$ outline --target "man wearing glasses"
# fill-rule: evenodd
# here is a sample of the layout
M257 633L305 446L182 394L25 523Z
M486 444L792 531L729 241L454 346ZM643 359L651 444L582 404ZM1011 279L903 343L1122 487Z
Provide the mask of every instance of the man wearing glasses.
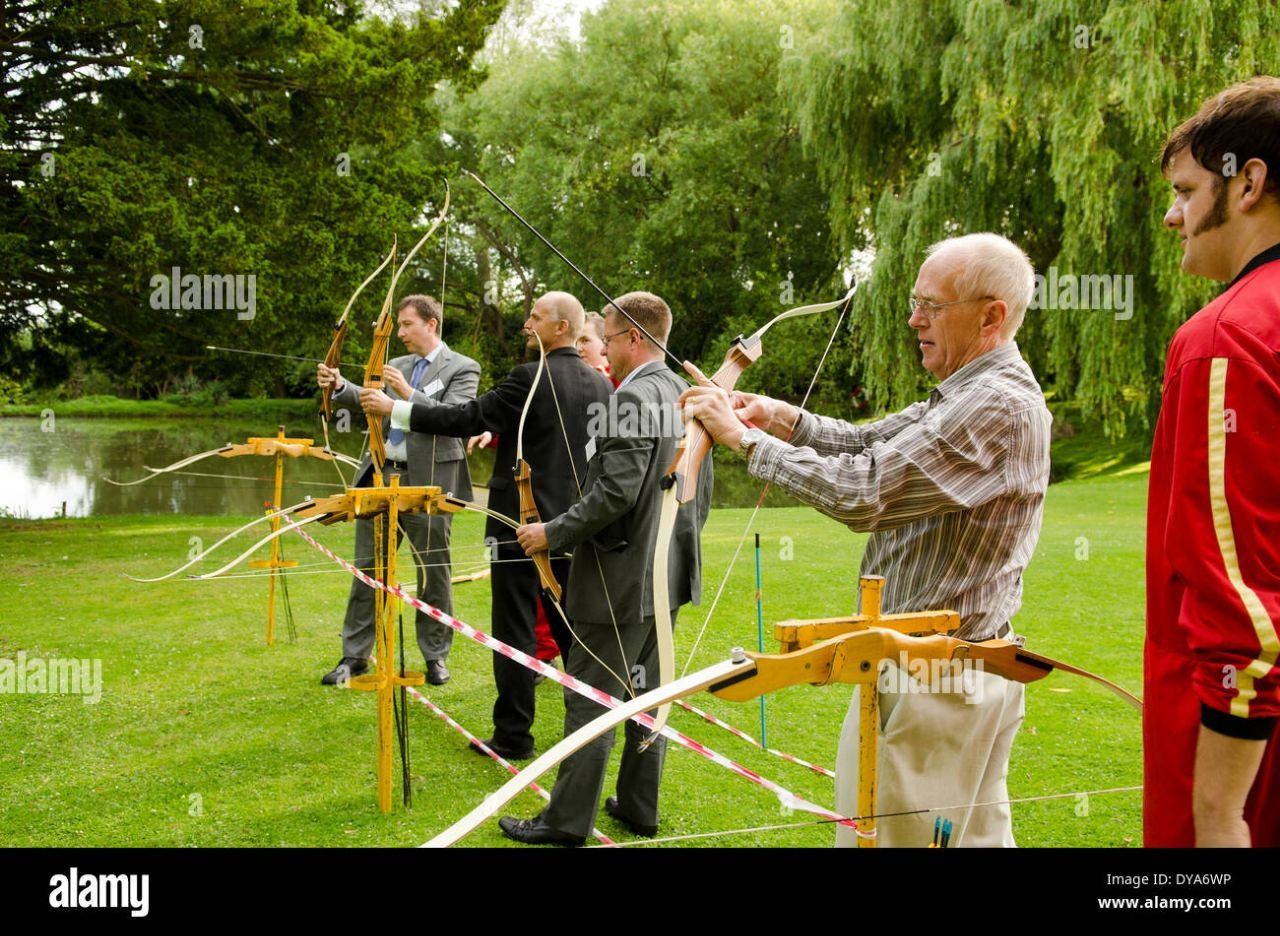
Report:
M1050 417L1040 387L1013 340L1034 292L1034 271L1024 252L1003 237L983 232L932 245L915 284L908 325L915 330L924 367L940 381L927 398L877 422L859 425L809 413L783 401L711 387L692 387L681 396L688 416L700 419L715 440L747 455L749 472L857 531L871 531L859 574L886 577L881 607L888 613L948 608L961 614L959 637L972 640L1012 639L1011 620L1021 605L1022 576L1037 543L1049 473ZM1014 846L1009 806L964 806L1007 801L1006 772L1013 739L1024 717L1023 685L981 672L906 692L893 666L881 677L878 843L887 846L928 846L936 816L953 821L955 846ZM857 811L858 697L856 689L841 735L837 769L836 811L852 816ZM837 845L855 845L855 834L840 828Z

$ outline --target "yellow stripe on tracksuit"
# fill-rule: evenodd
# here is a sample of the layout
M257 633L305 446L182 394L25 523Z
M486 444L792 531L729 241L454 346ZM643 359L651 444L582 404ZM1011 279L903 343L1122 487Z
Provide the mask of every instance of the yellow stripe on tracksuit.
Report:
M1237 677L1237 695L1231 702L1231 714L1241 717L1249 717L1249 702L1255 698L1254 680L1270 673L1280 652L1280 641L1274 624L1254 590L1245 583L1241 574L1225 487L1226 461L1226 418L1225 401L1228 358L1214 358L1211 366L1208 413L1208 451L1209 495L1216 537L1228 577L1250 618L1259 641L1261 652Z

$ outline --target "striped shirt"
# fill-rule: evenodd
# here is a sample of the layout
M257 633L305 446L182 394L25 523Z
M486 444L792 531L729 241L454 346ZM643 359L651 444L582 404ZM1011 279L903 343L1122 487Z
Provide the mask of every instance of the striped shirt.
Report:
M948 609L961 614L960 638L980 640L994 635L1021 607L1022 576L1038 541L1049 474L1050 416L1039 384L1012 341L964 365L934 388L927 399L876 422L862 425L802 412L789 444L768 436L752 448L748 471L856 531L871 531L859 574L885 576L882 607L886 613Z

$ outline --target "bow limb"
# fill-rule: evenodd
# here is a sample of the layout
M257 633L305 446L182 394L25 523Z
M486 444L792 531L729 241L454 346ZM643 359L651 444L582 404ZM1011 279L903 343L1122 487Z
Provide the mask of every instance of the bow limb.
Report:
M203 459L216 455L221 455L236 447L230 443L217 448L183 458L165 467L157 469L147 469L150 473L139 479L128 482L119 482L103 475L103 480L113 485L121 487L132 486L143 483L159 475L179 470Z
M851 286L846 294L840 299L824 303L811 304L793 308L783 312L767 322L749 337L745 339L748 343L759 340L773 325L788 319L833 310L852 301L857 288L856 284Z
M369 357L365 367L363 384L365 388L383 390L383 378L391 333L395 325L392 311L398 280L413 258L441 226L448 215L451 197L450 190L446 181L444 203L439 213L425 232L394 271L379 315L374 327L374 334ZM370 456L376 472L381 475L386 458L385 443L380 419L367 419Z
M463 509L470 510L495 519L514 530L519 528L519 523L506 515L475 502L466 501L447 494L443 499L445 503L455 505Z
M1013 651L1003 647L998 651L1004 659L996 661L995 665L987 663L989 669L1022 682L1030 682L1043 677L1055 670L1081 677L1102 686L1139 711L1143 711L1143 700L1116 683L1092 672L1024 649L1013 643ZM976 644L982 648L986 644ZM1020 675L1009 675L1015 672Z
M719 662L676 681L637 696L600 715L550 748L464 817L426 843L425 847L447 847L457 842L514 799L522 790L590 742L631 718L638 716L649 709L701 691L711 685L725 680L753 664L744 657L741 661L728 660Z
M695 499L702 462L712 447L713 440L700 421L692 420L686 426L674 457L662 482L665 489L653 565L653 583L655 623L659 660L659 681L664 683L673 679L675 670L673 626L671 622L667 586L669 547L679 505ZM736 339L727 352L723 364L709 380L713 385L732 391L741 375L763 352L762 337L774 325L787 319L833 310L852 301L856 287L852 287L840 300L792 308L771 319L749 336ZM655 729L642 744L646 747L656 739L667 722L671 708L669 704L657 710ZM709 382L694 365L684 361L684 368L700 383Z
M340 366L341 352L347 331L346 321L352 307L361 293L386 267L394 258L396 251L395 237L390 252L380 265L360 284L348 300L340 317L334 327L334 335L323 362L327 367L336 369ZM327 421L332 418L332 401L333 389L331 385L323 390L321 403L325 424L327 448Z
M519 525L525 525L541 522L533 490L531 468L523 457L523 434L529 410L545 369L545 349L539 336L534 332L534 337L538 340L539 354L538 365L518 423L515 480L519 502ZM542 587L550 594L558 607L562 597L562 590L550 564L549 550L542 550L530 555L537 570Z
M732 391L742 373L760 357L763 351L762 338L773 325L791 318L833 310L851 302L856 290L855 285L840 300L797 307L783 312L771 319L749 336L737 338L728 349L723 364L709 379L710 383L727 391ZM668 471L668 477L675 477L680 503L686 503L696 496L697 478L701 463L712 447L713 439L698 420L693 420L686 427L685 436ZM700 384L708 381L691 362L683 362L684 369Z
M214 449L186 457L162 468L144 467L148 474L141 478L123 483L103 475L103 480L115 486L123 487L141 484L162 474L178 471L203 459L215 456L230 458L246 455L272 455L278 452L292 458L307 456L328 460L335 460L355 466L359 462L349 456L319 446L281 445L275 439L267 439L264 444L229 443Z
M918 638L887 627L869 627L827 639L785 654L747 654L756 664L755 670L710 687L713 694L731 701L748 701L769 692L796 684L825 685L833 682L874 683L879 679L879 663L885 659L909 665L915 661L942 660L952 663L980 660L982 670L1023 684L1039 681L1056 669L1098 682L1141 712L1142 701L1118 685L1088 671L1025 650L1016 642L1000 639L973 642L940 633Z
M283 534L311 523L326 519L325 514L318 514L293 521L273 531L251 546L238 556L220 568L210 573L188 576L189 580L205 580L215 578L246 559L260 548Z
M146 579L126 575L130 580L140 583L153 583L163 581L175 576L206 557L221 545L234 537L256 525L302 509L308 506L313 501L304 501L263 515L237 528L224 536L178 568L162 576Z
M442 208L427 230L406 256L394 272L385 302L388 306L394 299L395 288L401 275L413 258L445 221L448 215L451 198L451 192L447 182L445 180L445 199Z
M669 549L680 504L676 487L672 484L664 491L661 504L652 571L652 588L655 626L659 668L659 685L667 684L674 678L675 666L674 638L669 589ZM672 707L670 702L660 706L654 714L655 724L651 733L639 746L643 752L658 738L666 724Z

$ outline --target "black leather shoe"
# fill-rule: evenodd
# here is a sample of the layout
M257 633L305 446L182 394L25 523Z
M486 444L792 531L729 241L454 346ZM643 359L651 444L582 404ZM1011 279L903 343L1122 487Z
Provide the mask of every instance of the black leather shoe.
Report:
M362 675L368 671L368 661L364 659L352 658L343 658L337 666L323 677L321 681L322 685L334 685L345 684L352 677Z
M640 824L633 821L621 812L617 797L608 797L605 802L605 808L607 813L626 827L635 835L653 838L657 832L657 826Z
M442 685L450 681L451 675L443 659L426 661L426 677L429 684L438 686Z
M500 756L508 760L526 760L534 757L532 748L525 750L515 750L496 742L491 738L484 741L484 745ZM488 757L488 753L481 749L476 742L470 742L469 749L478 755Z
M540 818L530 819L519 819L510 816L499 819L499 826L507 837L522 843L538 845L546 844L576 847L584 844L585 838L566 833L543 824Z

